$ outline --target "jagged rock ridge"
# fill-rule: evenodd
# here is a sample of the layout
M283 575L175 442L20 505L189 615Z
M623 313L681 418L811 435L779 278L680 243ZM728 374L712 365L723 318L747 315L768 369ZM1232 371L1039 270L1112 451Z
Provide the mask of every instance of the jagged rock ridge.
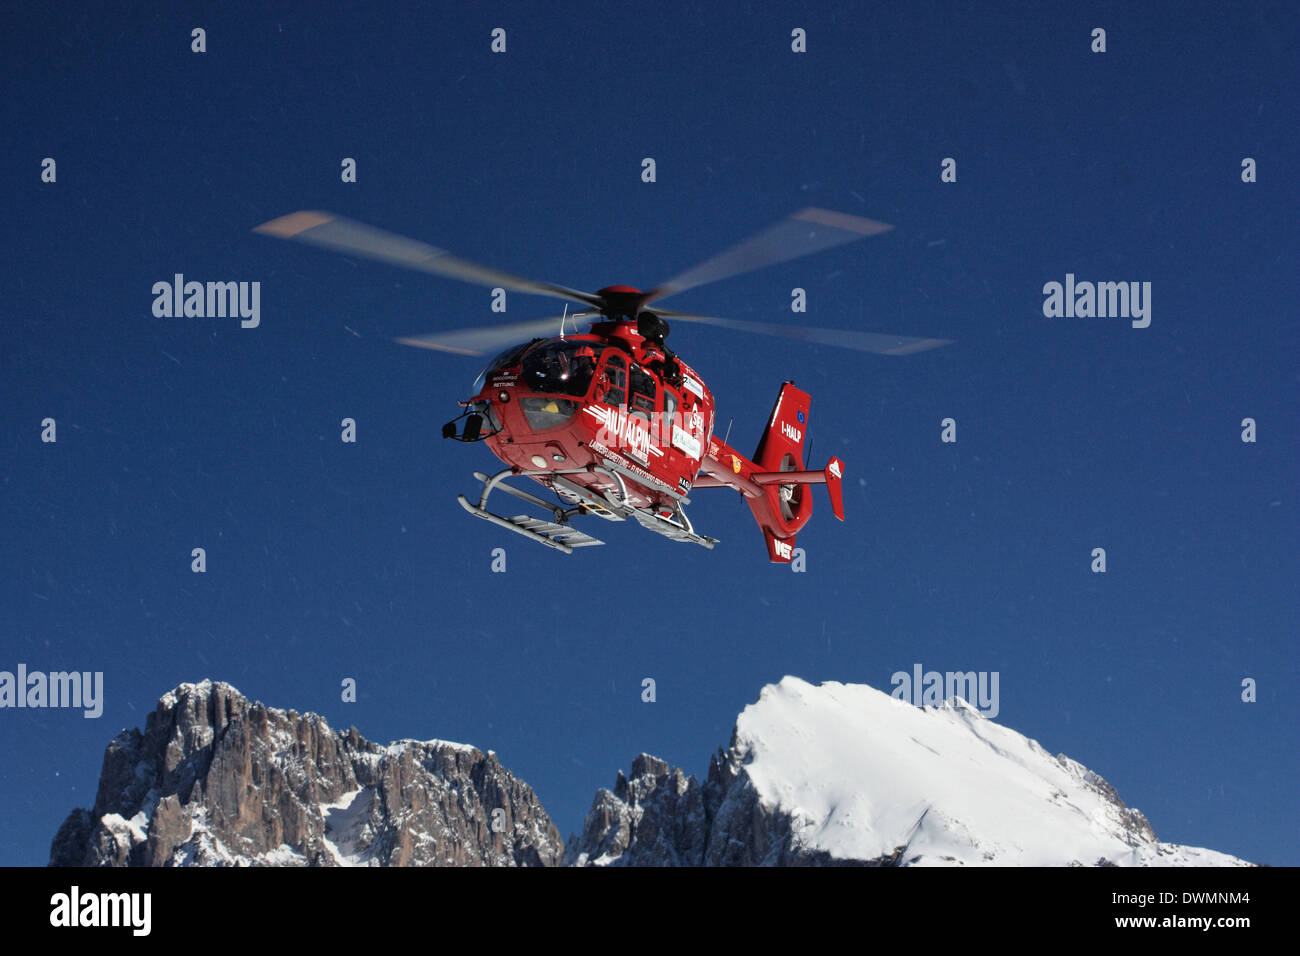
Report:
M60 828L52 846L50 865L553 865L562 857L561 837L532 790L503 768L494 753L442 741L404 741L384 746L363 739L355 729L335 733L320 716L274 709L250 701L227 683L183 684L160 699L143 732L133 729L119 734L107 748L94 808L74 810Z

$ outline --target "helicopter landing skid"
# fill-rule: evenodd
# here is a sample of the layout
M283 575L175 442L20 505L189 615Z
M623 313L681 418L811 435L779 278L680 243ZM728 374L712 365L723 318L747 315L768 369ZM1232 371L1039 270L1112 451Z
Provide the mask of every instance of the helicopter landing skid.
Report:
M490 476L478 472L474 473L475 478L483 482L483 492L476 506L463 495L457 497L462 507L471 514L570 555L574 548L602 545L602 541L568 526L569 517L582 512L580 508L566 509L547 502L529 493L505 484L504 480L516 474L511 468ZM554 520L548 520L522 515L507 517L488 511L486 505L491 492L498 489L549 512Z
M552 489L573 506L567 508L506 484L505 480L512 477L532 477L532 473L506 469L491 476L476 471L473 476L484 484L478 505L472 504L463 494L457 500L469 513L570 555L574 548L600 545L604 542L569 526L568 520L578 514L597 515L610 521L621 521L631 517L643 527L675 541L695 543L711 550L718 539L696 533L679 502L672 511L663 514L626 505L626 490L619 476L602 468L595 469L612 478L621 490L619 495L608 494L598 498L589 490L562 477L566 472L545 472L553 481ZM548 512L552 520L519 515L508 517L491 512L486 507L489 496L498 489Z
M553 478L552 488L565 500L585 505L588 512L597 514L606 519L620 521L630 517L642 526L674 541L695 543L709 549L718 543L718 539L696 533L682 506L690 500L680 495L667 510L659 511L629 505L626 485L618 470L613 470L607 466L594 466L594 471L610 479L616 485L617 493L612 490L599 499L589 490L558 475Z

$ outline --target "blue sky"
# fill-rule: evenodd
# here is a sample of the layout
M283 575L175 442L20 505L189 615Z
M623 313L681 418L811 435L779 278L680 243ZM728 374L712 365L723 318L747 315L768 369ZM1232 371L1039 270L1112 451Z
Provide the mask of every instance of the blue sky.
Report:
M6 12L2 238L5 347L0 353L0 668L103 670L106 702L98 721L70 711L0 710L0 864L41 864L66 812L92 803L104 746L179 682L214 677L274 706L316 711L375 740L442 737L490 748L537 791L563 833L578 830L593 793L644 749L702 776L741 708L781 675L889 686L898 669L998 671L1001 722L1085 763L1149 816L1159 837L1277 864L1298 864L1297 597L1297 190L1293 173L1297 15L1288 4L934 4L711 7L553 4L272 6L238 3L143 12L130 6ZM800 540L808 572L770 565L748 509L729 491L696 492L692 521L722 543L712 552L601 523L607 546L564 557L468 517L454 501L495 458L438 436L482 363L400 347L393 338L494 322L488 290L254 236L252 226L298 208L326 208L525 275L591 290L615 282L647 288L808 204L893 222L886 235L683 294L669 305L712 315L955 339L946 349L892 359L679 323L669 342L709 382L733 444L752 451L782 380L811 393L814 456L844 459L846 523L834 522L823 492ZM180 272L193 279L261 282L261 322L153 317L151 286ZM1082 280L1152 282L1151 321L1043 317L1043 285L1070 273ZM510 294L508 321L552 314L553 301ZM790 314L791 288L807 289L808 314ZM208 572L190 572L190 549L207 548ZM357 444L339 442L341 418L357 420ZM357 158L358 182L340 182L341 158ZM488 51L493 27L507 29L507 53ZM207 53L189 52L194 26L207 29ZM1108 572L1090 573L1092 548L1106 548ZM57 420L57 444L39 441L43 418ZM939 181L944 157L957 160L957 183ZM939 441L944 417L957 420L957 443ZM790 51L793 28L807 30L807 54ZM1257 160L1258 182L1241 182L1242 158ZM358 702L339 700L345 677L358 680ZM1089 52L1096 26L1107 29L1107 52ZM39 181L45 156L57 160L57 182ZM1242 418L1257 420L1258 441L1241 442ZM490 572L495 547L507 549L507 573ZM656 159L657 182L641 182L642 158ZM641 702L642 678L656 679L657 702ZM1257 681L1258 702L1241 702L1242 679Z

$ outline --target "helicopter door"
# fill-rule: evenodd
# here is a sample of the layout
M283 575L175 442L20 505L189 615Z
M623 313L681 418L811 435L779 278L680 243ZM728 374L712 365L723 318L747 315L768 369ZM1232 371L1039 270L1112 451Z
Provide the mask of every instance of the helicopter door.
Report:
M676 397L665 383L662 393L663 397L663 408L658 420L655 437L657 447L666 448L670 446L672 437L672 429L675 419L678 401Z
M657 411L657 383L653 375L633 364L629 370L628 404L621 435L620 450L644 464L648 465L652 447L651 434Z
M606 363L605 376L608 382L604 394L598 398L604 404L619 408L626 404L626 393L627 377L625 360L618 353L611 353Z
M647 422L651 421L656 412L657 384L654 376L637 366L633 365L630 371L630 390L629 413L644 418Z

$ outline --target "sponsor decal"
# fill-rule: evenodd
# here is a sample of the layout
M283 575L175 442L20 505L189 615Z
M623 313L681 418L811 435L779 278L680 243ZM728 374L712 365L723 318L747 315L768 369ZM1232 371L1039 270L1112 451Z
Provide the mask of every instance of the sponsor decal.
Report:
M704 397L703 389L700 382L688 375L683 375L683 385L686 389L694 394L702 400Z
M805 413L801 410L797 410L796 414L797 422L801 425L806 424L806 420Z
M838 459L832 458L827 469L832 476L838 479L842 477L841 464Z
M740 458L735 455L731 456L733 472L740 475L742 468L742 463Z
M693 459L700 459L700 441L692 435L673 424L672 431L672 445L682 451L689 457Z
M777 539L773 539L773 547L774 551L778 557L788 560L792 558L792 545L784 541Z

